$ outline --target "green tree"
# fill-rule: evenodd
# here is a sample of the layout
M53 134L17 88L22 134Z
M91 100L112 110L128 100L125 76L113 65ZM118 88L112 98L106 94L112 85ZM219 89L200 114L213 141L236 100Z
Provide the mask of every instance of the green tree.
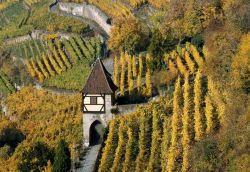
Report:
M41 168L47 166L47 164L48 160L52 160L53 158L53 154L46 144L40 142L36 142L30 147L22 153L21 157L21 161L18 164L18 170L21 172L28 172L32 171L35 172L39 172Z
M55 154L55 160L53 164L52 171L53 172L67 172L69 171L71 167L70 152L67 144L64 140L60 140L56 149Z

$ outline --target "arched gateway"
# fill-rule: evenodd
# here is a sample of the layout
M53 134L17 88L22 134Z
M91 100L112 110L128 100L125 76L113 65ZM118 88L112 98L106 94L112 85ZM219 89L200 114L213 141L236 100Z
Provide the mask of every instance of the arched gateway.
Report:
M98 140L98 134L102 138L103 133L101 133L101 125L103 128L107 127L108 121L112 120L112 115L111 111L110 111L114 103L114 94L117 88L113 82L111 76L105 68L101 60L98 58L94 65L90 75L82 91L82 102L83 118L84 144L87 146L94 144L101 142L101 140Z

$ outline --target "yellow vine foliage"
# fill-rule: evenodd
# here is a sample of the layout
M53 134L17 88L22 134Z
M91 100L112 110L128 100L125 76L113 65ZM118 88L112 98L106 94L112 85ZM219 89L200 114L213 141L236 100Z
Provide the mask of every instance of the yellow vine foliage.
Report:
M60 55L62 60L67 68L71 68L71 65L68 59L63 51L61 45L61 41L60 43L59 39L55 39L56 46L59 54Z
M109 171L110 168L112 164L112 160L110 163L109 157L112 152L111 149L112 151L112 146L113 142L117 142L116 141L114 138L117 133L116 132L118 123L118 119L115 119L111 121L109 125L109 133L106 141L105 141L106 146L107 145L103 150L102 157L100 162L100 166L99 167L98 172L105 172Z
M183 92L184 102L183 113L182 122L183 126L182 131L182 140L183 152L182 159L183 157L182 167L182 171L184 172L188 171L190 167L190 161L189 163L190 156L189 158L190 151L191 133L192 128L191 123L192 125L192 120L191 99L190 93L191 89L189 83L189 77L187 74L185 77L185 81L183 86L184 94Z
M28 73L33 77L35 77L36 73L35 75L35 71L34 68L33 68L31 63L27 60L26 59L26 64L25 62L27 69Z
M121 70L120 85L120 92L122 96L125 94L125 69L126 63L125 54L122 53L121 56L120 60L121 66Z
M49 60L57 74L61 74L62 72L62 70L57 63L54 58L48 50L47 55Z
M136 159L136 167L135 172L143 172L144 170L145 165L144 161L144 157L146 152L145 151L146 147L145 149L145 139L146 141L145 134L146 119L146 115L143 111L140 117L140 122L139 131L140 129L139 136L139 152Z
M37 67L36 62L35 64L34 60L31 60L32 67L34 70L39 81L39 82L43 82L44 78L43 74L41 73Z
M141 92L142 85L142 81L143 67L143 60L141 54L139 57L139 72L137 78L137 86L138 92Z
M43 54L42 57L44 63L46 67L46 68L51 76L55 76L55 71L53 70L52 69L47 58L45 54Z
M190 44L190 52L193 56L195 60L199 67L202 67L204 63L204 60L201 56L198 50L197 49L194 45Z
M176 160L178 156L179 158L181 151L181 147L179 142L181 141L181 131L182 127L181 116L182 112L180 102L182 96L181 83L181 79L179 76L176 82L174 94L173 103L173 109L172 122L171 126L172 126L171 140L171 144L168 157L167 167L167 171L170 172L174 171L176 167Z
M191 58L188 51L186 51L183 47L182 49L182 55L184 58L186 62L191 74L193 74L195 71L195 64Z
M168 155L170 143L170 136L171 124L171 120L166 117L164 117L163 129L163 133L161 147L161 166L162 172L166 172L167 171L166 166L167 168L168 159Z
M50 77L49 76L48 72L46 70L43 65L41 61L38 57L36 57L36 61L42 73L45 77L46 78Z
M182 63L182 59L180 55L179 56L175 50L172 54L174 58L175 60L176 58L176 63L179 70L182 75L188 74L189 72L187 69L187 68L183 62Z
M198 70L195 77L194 86L194 120L195 136L195 140L198 141L201 139L204 134L203 122L202 115L201 105L202 101L202 90L201 79L202 75L200 71Z
M209 96L207 95L205 99L205 108L206 124L206 134L210 134L213 130L215 126L214 116L213 112L213 108L211 100Z
M123 168L122 171L124 172L129 171L129 169L130 163L129 165L131 158L132 151L131 149L133 142L133 131L131 127L129 127L127 131L128 141L127 139L126 148L125 159L123 164Z
M122 155L125 150L126 146L125 147L126 143L125 138L127 128L125 122L125 120L121 120L121 122L119 126L119 130L118 133L119 137L118 141L118 145L115 151L115 156L111 170L111 172L121 171L122 167L122 162L121 164L122 156Z
M131 94L133 90L133 86L132 71L132 59L130 55L126 54L127 66L127 76L128 86L129 94Z
M119 87L119 62L118 57L115 57L114 60L114 84Z
M160 122L160 116L155 108L153 110L153 119L152 130L151 147L150 157L146 172L147 171L150 172L156 170L156 171L160 170L160 155L159 146L161 142L160 143L161 133L161 128L159 124Z
M135 78L137 75L137 71L136 60L136 56L133 56L132 59L132 67L133 77Z

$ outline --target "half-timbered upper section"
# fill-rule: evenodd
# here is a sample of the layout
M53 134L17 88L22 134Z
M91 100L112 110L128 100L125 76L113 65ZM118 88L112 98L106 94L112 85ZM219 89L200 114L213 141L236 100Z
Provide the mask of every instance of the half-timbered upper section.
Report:
M94 66L84 87L82 91L83 101L83 112L94 113L105 113L107 109L108 108L112 106L113 102L114 94L117 88L113 82L111 78L111 74L106 70L101 60L98 58L94 65Z

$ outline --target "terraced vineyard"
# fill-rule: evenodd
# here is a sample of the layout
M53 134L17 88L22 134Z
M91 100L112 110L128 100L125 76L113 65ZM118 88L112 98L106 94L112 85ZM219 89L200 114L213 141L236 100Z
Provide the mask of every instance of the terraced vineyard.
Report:
M205 60L204 56L201 55L195 46L189 43L186 43L186 47L178 47L177 50L175 50L168 54L166 54L165 59L166 65L167 65L169 70L173 73L177 73L182 75L189 74L194 74L197 70L197 69L203 65Z
M45 82L46 85L51 86L55 86L59 88L64 87L66 82L66 88L71 89L80 89L81 85L79 85L79 77L82 85L87 77L89 70L89 65L92 64L97 57L100 57L101 51L101 41L97 38L84 39L77 35L76 36L70 37L68 41L66 38L58 39L60 38L50 39L46 41L42 41L42 50L40 50L39 45L34 47L38 47L36 51L29 53L32 55L29 59L27 58L26 62L27 70L32 77L37 79L41 83ZM75 80L77 84L73 84ZM46 52L44 49L46 46Z
M15 89L8 77L0 70L0 96L8 95L9 94L15 92Z
M14 25L20 27L27 19L28 13L27 8L26 10L22 2L17 2L10 5L5 9L0 12L1 13L0 18L0 27L3 27L7 25Z
M28 59L34 57L39 56L43 53L45 52L45 46L43 41L41 40L27 40L29 41L25 41L25 42L13 45L6 46L5 49L6 50L10 51L12 56L18 57L20 58L24 58Z
M173 171L187 171L190 167L190 150L193 144L199 141L208 134L217 132L220 126L224 125L225 119L224 104L211 79L203 74L201 69L204 62L204 58L194 46L188 43L185 48L178 47L177 50L166 56L167 64L171 70L177 70L177 78L175 81L175 88L173 97L173 101L166 97L157 102L150 103L149 105L140 108L135 112L112 120L109 126L109 131L102 154L99 171L108 171L105 169L111 169L111 171ZM179 163L178 159L183 159Z

